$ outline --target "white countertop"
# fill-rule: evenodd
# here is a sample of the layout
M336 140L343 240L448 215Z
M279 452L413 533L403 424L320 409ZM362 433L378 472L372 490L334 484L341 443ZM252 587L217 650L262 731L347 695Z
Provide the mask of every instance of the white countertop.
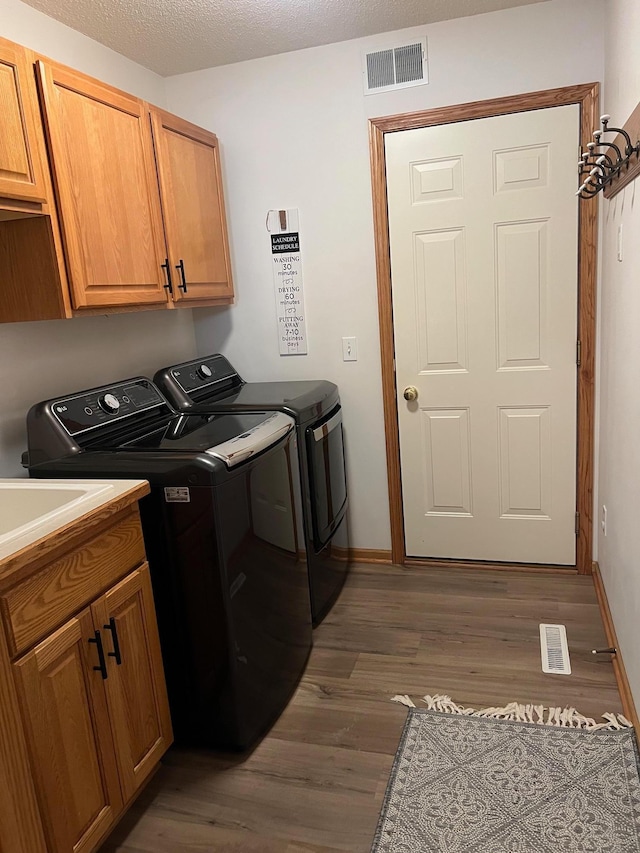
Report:
M47 537L105 505L146 484L144 480L100 480L0 478L0 562Z

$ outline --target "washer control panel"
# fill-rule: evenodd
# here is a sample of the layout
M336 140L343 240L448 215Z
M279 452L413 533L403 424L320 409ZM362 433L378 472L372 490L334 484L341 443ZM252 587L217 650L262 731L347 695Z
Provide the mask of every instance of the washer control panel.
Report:
M68 433L74 436L94 428L125 417L139 414L166 404L165 400L151 382L140 377L121 384L91 390L80 395L53 401L50 405L50 410Z

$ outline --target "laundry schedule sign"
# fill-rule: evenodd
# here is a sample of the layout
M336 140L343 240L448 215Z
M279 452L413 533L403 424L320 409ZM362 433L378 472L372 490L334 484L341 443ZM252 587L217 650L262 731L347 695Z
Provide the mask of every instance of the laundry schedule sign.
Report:
M307 341L299 232L298 227L298 211L294 209L268 211L267 226L270 233L274 284L276 301L278 338L280 355L307 355Z

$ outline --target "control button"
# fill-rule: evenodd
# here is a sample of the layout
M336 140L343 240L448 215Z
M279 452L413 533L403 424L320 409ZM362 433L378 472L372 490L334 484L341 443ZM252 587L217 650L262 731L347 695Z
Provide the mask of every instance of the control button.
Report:
M84 411L87 415L91 415L93 414L93 410L89 406L85 406L87 407L84 407Z
M196 372L199 378L204 380L212 376L212 372L210 368L206 364L202 364L197 368Z
M122 402L126 403L130 403L130 399L128 396L124 395L122 398Z
M120 401L112 394L108 393L99 398L98 403L103 410L108 413L117 413L120 407Z

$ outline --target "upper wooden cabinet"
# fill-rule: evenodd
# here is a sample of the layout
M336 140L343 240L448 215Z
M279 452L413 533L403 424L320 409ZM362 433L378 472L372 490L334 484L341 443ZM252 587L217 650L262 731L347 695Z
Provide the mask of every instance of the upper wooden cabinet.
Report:
M40 61L38 65L45 123L52 156L51 160L74 307L111 307L165 303L167 299L162 264L165 260L159 198L148 119L143 102L66 68Z
M179 301L232 299L233 294L220 165L218 141L215 135L166 112L151 108L151 118L168 254L172 276L173 299Z
M47 200L42 159L42 131L39 122L37 99L33 74L24 48L0 38L0 197L42 203Z
M156 108L135 97L0 38L0 280L3 284L3 298L0 302L0 322L66 318L94 313L229 304L233 295L217 136Z

